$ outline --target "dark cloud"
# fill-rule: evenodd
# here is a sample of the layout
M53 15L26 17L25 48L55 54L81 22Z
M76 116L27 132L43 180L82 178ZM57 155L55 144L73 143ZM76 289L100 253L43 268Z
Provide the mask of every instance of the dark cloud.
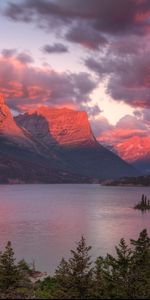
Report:
M102 34L95 30L87 24L86 23L84 24L77 23L75 26L71 27L69 31L67 32L66 37L68 41L73 42L79 44L88 49L94 50L98 50L100 47L102 48L108 43L107 40Z
M24 52L18 52L17 49L3 49L1 52L2 56L6 58L10 58L13 57L17 59L20 63L25 64L33 63L34 61L32 56L31 55L31 54Z
M31 55L27 53L23 52L20 53L16 56L17 60L24 64L27 64L35 62L34 61Z
M143 122L136 117L134 116L128 115L126 115L123 117L117 122L116 127L117 128L124 129L128 128L132 129L147 130L147 128L145 124L143 124Z
M58 54L62 53L66 53L68 52L68 48L64 45L60 43L56 43L52 45L50 45L48 44L43 47L42 49L43 53L50 54L57 53L55 54L59 53Z
M21 110L26 110L27 106L31 107L35 107L38 105L43 103L53 105L59 105L72 104L76 105L80 108L80 104L87 103L91 100L90 97L90 93L96 88L97 84L95 80L91 78L89 74L84 72L78 73L69 73L65 72L61 73L58 73L51 69L47 67L43 68L38 68L34 67L29 64L23 64L17 56L8 57L1 55L0 58L0 92L4 94L8 100L11 99L13 107L13 109L17 108Z
M106 90L115 101L123 101L136 108L139 107L146 108L150 108L150 57L149 53L150 19L150 0L58 0L21 0L17 3L12 0L6 6L4 14L12 20L16 22L22 21L27 23L31 22L50 33L55 29L61 36L71 42L79 44L89 49L98 50L95 55L85 61L86 66L97 74L100 80L107 80L107 84ZM52 46L46 45L50 53L54 50ZM76 88L76 97L79 91ZM77 86L80 85L79 79ZM82 79L82 86L84 85Z
M127 55L123 57L117 56L113 53L102 58L100 56L98 59L92 58L88 58L85 62L86 66L91 70L92 70L102 79L107 78L108 82L107 87L107 93L109 93L113 99L121 101L122 100L126 102L126 103L135 107L145 107L150 108L150 58L149 51L142 52L138 54L132 55Z
M56 26L60 25L62 23L66 24L75 20L85 20L91 23L91 26L97 30L105 32L114 33L129 32L133 32L139 34L142 32L144 27L149 25L148 18L148 13L150 9L150 1L148 0L141 1L137 0L112 0L114 1L106 0L81 0L58 0L54 1L44 0L24 0L19 3L10 2L5 11L5 15L15 21L31 22L32 21L39 23L43 22L47 28L50 28L51 20L49 19L54 17Z
M2 51L2 55L5 57L10 57L16 54L17 52L17 50L15 49L3 49Z
M110 41L112 37L120 38L123 36L128 39L130 35L140 36L147 35L150 29L150 24L149 20L150 14L150 1L148 0L101 0L54 0L56 1L48 0L22 0L17 3L12 0L6 7L3 14L13 21L18 22L34 23L43 30L50 32L55 30L69 41L72 42L77 43L89 49L97 50L103 48ZM116 47L120 54L126 51L136 51L137 48L130 47L130 43L121 46L120 42L120 47ZM46 48L50 51L45 50L50 53L53 52L53 46L46 45ZM113 46L117 45L118 41L114 41ZM55 52L60 53L59 50Z
M113 127L105 117L101 116L99 116L99 117L95 119L96 118L92 118L90 121L91 126L94 133L97 138L100 138L98 137L103 136L103 133L105 136L105 133L112 130L113 128Z
M142 117L142 112L138 110L136 110L132 113L134 113L135 117L140 118Z
M150 111L146 109L142 110L141 113L140 118L141 122L142 122L149 127L150 130Z
M99 116L102 111L101 110L98 105L86 106L88 105L84 106L86 105L82 105L79 107L83 110L87 110L85 111L87 112L89 117L92 119L96 117L97 116Z
M113 53L114 55L118 56L123 59L123 56L130 55L130 56L141 53L147 49L148 50L149 50L149 46L148 49L147 48L148 44L147 43L147 37L143 36L140 37L140 38L133 34L131 35L127 36L129 37L123 35L116 38L111 38L111 40L109 44L109 48L107 48L107 54L110 55Z

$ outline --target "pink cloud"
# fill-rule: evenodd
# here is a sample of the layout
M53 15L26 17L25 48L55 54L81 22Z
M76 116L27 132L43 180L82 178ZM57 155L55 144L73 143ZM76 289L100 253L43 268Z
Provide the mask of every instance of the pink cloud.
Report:
M96 88L97 84L95 80L91 78L89 74L85 72L75 73L65 72L59 73L48 67L43 67L39 68L34 66L31 62L32 61L28 55L9 52L9 55L5 53L0 55L0 92L4 94L10 106L15 107L19 110L26 109L29 107L35 107L42 104L53 105L64 105L67 103L70 105L80 106L80 104L85 104L91 100L89 94Z

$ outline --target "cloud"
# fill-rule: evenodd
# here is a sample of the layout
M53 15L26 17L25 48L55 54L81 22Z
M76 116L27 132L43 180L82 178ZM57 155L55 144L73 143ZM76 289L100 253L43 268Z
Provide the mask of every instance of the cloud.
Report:
M76 73L72 73L66 72L59 73L53 70L48 67L38 68L26 62L30 61L25 56L20 59L20 55L17 54L9 56L9 57L2 54L0 56L0 92L5 95L10 105L12 105L13 109L24 110L31 107L35 108L36 106L44 104L51 105L59 105L72 104L78 107L91 101L90 95L97 85L97 82L91 78L89 74L85 72Z
M16 3L16 2L12 0L6 6L3 13L6 17L15 22L35 23L40 28L50 34L52 30L56 32L68 41L79 44L84 47L91 50L100 50L110 42L111 42L114 37L117 39L123 37L127 39L131 36L146 36L150 30L150 24L149 20L150 14L150 0L112 0L114 1L106 0L70 0L54 0L56 1L48 0L21 0ZM132 49L126 45L126 47L119 47L117 51L124 52L126 48L128 51L135 51L136 48ZM119 41L113 41L114 46Z
M34 60L31 55L27 53L22 52L20 53L16 56L17 60L21 62L23 64L29 64L34 62Z
M149 0L140 1L138 0L112 0L114 1L106 0L82 0L82 2L79 0L58 0L54 1L44 0L25 0L18 3L11 1L7 7L5 11L5 15L15 21L32 22L36 22L39 26L42 22L44 26L50 29L51 20L55 18L55 26L60 26L61 23L67 24L75 20L85 20L91 23L91 26L96 29L101 31L110 33L133 32L139 34L145 26L148 26L149 24L148 20L150 8L150 4Z
M141 121L142 123L143 121L143 124L147 125L149 128L150 130L150 111L146 109L142 110L140 115L139 116L139 117Z
M106 91L115 101L122 101L136 108L150 108L150 102L149 98L150 92L150 46L149 42L150 34L150 0L92 0L54 0L21 0L17 2L11 0L5 7L3 14L8 18L15 22L33 23L48 33L56 31L59 35L69 42L78 44L87 49L95 51L91 57L85 58L84 54L85 64L89 70L95 72L99 81L107 82ZM60 48L56 45L45 45L45 52L50 53L59 48L60 53ZM78 79L78 86L80 84ZM82 86L84 84L82 79Z
M140 120L137 117L129 115L126 115L123 117L117 122L116 127L117 128L119 128L124 129L129 128L133 130L135 129L136 131L136 129L143 130L147 130L147 128L145 124Z
M113 128L113 127L109 122L104 116L100 115L99 117L95 119L96 118L92 118L90 121L92 129L96 137L99 139L100 136L103 136L103 133L105 136L105 133L112 130Z
M103 48L108 42L106 38L99 32L94 30L93 28L88 25L88 23L83 24L77 23L75 26L71 27L69 31L67 32L66 37L68 41L73 42L79 44L88 49L93 50L98 50L99 48Z
M86 110L86 111L88 114L89 118L93 119L94 118L97 116L99 116L101 112L102 112L100 108L97 104L90 106L82 104L80 107L81 110Z
M15 49L3 49L2 51L2 55L5 57L10 57L16 54L17 52L17 50Z
M52 45L50 45L46 44L42 49L43 53L48 54L54 54L52 53L57 54L66 53L68 52L68 48L64 45L60 43L56 43Z
M114 53L105 56L105 57L96 59L92 57L85 60L85 64L89 69L93 71L98 75L101 80L107 79L108 81L106 90L108 94L110 94L113 99L119 101L123 101L132 106L136 108L137 107L150 108L150 102L149 98L150 92L150 60L149 51L142 51L144 52L133 55L124 55L124 57L115 55Z
M140 116L139 113L137 117L133 116L127 115L120 119L116 126L112 126L112 128L109 128L101 132L98 137L99 142L101 143L108 148L116 153L125 160L131 162L133 162L139 159L146 157L146 155L149 155L150 147L150 125L149 121L144 123L143 122L142 113ZM144 112L147 112L147 110L144 110ZM150 118L147 119L150 120Z
M18 52L18 50L16 49L3 49L1 52L2 56L5 58L9 58L13 57L21 63L24 64L29 64L34 62L34 60L32 56L30 56L32 55L26 52Z
M142 117L142 112L138 110L136 110L133 112L135 117L140 118Z
M98 105L93 105L92 107L88 107L87 110L88 113L90 117L94 117L99 116L102 111L101 110Z
M115 147L119 144L129 140L130 138L135 137L147 137L145 136L149 135L149 128L145 125L147 124L143 124L143 121L134 116L126 115L124 117L120 119L116 125L109 128L102 132L103 133L98 135L98 140L109 145L113 145Z

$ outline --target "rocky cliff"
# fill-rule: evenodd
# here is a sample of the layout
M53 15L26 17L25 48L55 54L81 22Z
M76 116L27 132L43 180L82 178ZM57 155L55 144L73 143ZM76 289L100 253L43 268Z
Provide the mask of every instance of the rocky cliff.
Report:
M117 154L123 159L131 164L138 169L144 174L150 174L150 138L148 135L147 137L133 136L128 139L121 142L115 145L114 148Z
M61 109L42 107L37 110L18 116L16 119L18 125L30 133L33 139L38 140L43 147L45 155L53 156L59 167L61 169L67 170L67 172L78 174L82 176L90 177L98 179L112 178L116 178L123 176L136 174L136 171L128 164L116 155L99 144L96 140L90 126L87 115L85 112L76 111L65 108Z
M86 112L82 111L76 111L65 108L60 109L44 107L42 107L37 110L32 112L21 115L16 118L18 125L23 127L35 137L50 146L56 144L66 146L79 146L97 145L96 140L92 132L88 119Z
M31 138L29 133L18 126L10 110L6 104L5 105L4 99L2 95L0 95L0 139L3 140L7 141L7 143L11 144L11 143L21 147L28 148L33 151L36 151L36 146L33 142Z
M106 149L97 142L92 132L86 113L72 110L65 108L61 109L42 107L35 111L19 115L17 118L14 118L8 106L4 103L4 99L0 96L0 183L14 182L37 183L54 183L86 182L110 178L116 178L124 176L133 176L137 174L136 170L113 153Z
M8 135L13 137L17 136L21 136L22 135L22 131L17 125L12 115L12 114L7 106L4 102L4 99L2 95L0 95L0 134L3 134Z

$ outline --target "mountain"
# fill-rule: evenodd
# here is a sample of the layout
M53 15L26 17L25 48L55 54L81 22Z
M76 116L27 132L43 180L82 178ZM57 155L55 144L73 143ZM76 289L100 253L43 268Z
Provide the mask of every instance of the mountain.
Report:
M0 94L0 137L1 141L5 139L9 145L12 144L23 147L23 148L27 148L33 151L35 151L35 145L32 141L29 134L24 130L18 126L10 110L6 104L4 103L4 99Z
M49 155L47 158L42 152L44 147L36 140L24 129L18 126L9 108L5 105L3 97L1 95L0 100L0 183L46 183L79 182L85 182L85 179L85 178L77 174L73 174L69 172L59 169L58 164L54 157ZM88 181L87 177L86 181Z
M136 176L137 171L132 167L110 151L106 149L97 142L94 136L89 123L87 115L85 112L71 110L65 108L61 109L42 107L36 110L18 116L14 118L9 108L4 102L3 97L0 97L0 183L72 183L77 182L81 183L110 178L116 178L124 176Z
M21 138L23 134L22 130L18 127L8 107L7 106L4 102L4 99L1 95L0 98L0 134L2 135L8 136L13 139L20 137Z
M131 164L135 167L139 169L142 173L146 174L150 174L150 138L149 136L145 137L134 136L130 138L115 145L113 151L115 150L118 155L123 159Z
M97 179L116 178L123 176L136 176L137 171L127 163L110 151L106 149L96 141L88 120L87 113L80 111L75 111L70 109L64 108L59 109L46 107L41 107L35 111L31 111L27 113L18 116L16 119L18 126L24 129L32 136L32 140L39 142L42 148L42 154L48 157L54 157L57 163L57 167L71 173L89 178L90 177Z
M57 145L67 147L95 146L97 145L97 143L90 126L86 112L79 111L75 111L70 109L64 108L60 109L44 107L42 107L34 111L29 112L31 113L27 113L20 115L16 118L17 124L26 130L34 137L38 140L45 145L49 146L50 148Z

